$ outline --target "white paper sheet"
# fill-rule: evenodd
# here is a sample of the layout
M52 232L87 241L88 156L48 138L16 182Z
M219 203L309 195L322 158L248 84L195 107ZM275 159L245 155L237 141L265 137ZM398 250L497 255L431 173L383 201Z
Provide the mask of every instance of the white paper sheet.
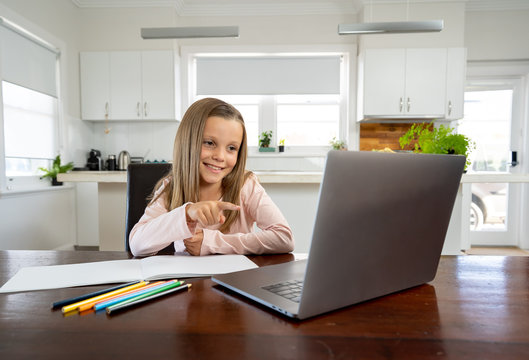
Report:
M249 269L258 267L253 262L243 255L214 255L199 257L181 255L153 256L142 259L120 260L61 265L26 267L21 269L6 283L0 289L0 293L50 289L79 286L127 282L138 280L149 280L169 278L201 277Z

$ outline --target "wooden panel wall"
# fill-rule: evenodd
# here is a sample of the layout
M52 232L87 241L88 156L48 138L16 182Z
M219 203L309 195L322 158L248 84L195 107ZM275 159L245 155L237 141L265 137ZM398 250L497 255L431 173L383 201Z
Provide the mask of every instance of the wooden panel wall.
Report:
M382 150L386 148L393 150L401 150L399 143L399 138L409 130L413 123L360 123L360 138L359 147L360 151ZM403 150L411 150L413 147L408 147Z

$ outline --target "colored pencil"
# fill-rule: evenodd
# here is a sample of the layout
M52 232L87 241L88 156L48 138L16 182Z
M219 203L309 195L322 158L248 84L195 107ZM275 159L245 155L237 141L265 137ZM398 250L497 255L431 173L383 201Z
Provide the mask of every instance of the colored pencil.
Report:
M126 287L124 287L116 290L94 297L78 302L64 306L62 308L62 313L66 313L70 311L78 309L81 306L91 302L96 302L103 299L108 298L117 294L123 293L130 290L141 287L147 284L149 282L141 281L137 283Z
M152 284L154 286L148 286L138 289L126 294L119 295L113 298L103 301L99 302L94 305L94 310L98 311L106 308L107 307L121 302L149 292L152 290L158 289L167 285L170 283L176 282L180 286L182 282L175 280L170 280L168 281L162 281Z
M86 294L76 297L59 301L56 302L52 304L52 309L57 309L67 305L82 301L92 297L98 296L105 293L112 291L135 284L139 282L139 280L136 281L132 282L131 282L113 287Z
M176 287L170 287L166 289L160 289L156 291L151 294L149 293L122 302L108 307L106 309L107 314L112 314L123 309L137 305L144 302L152 300L159 297L167 295L171 293L185 289L189 289L192 284L187 284Z
M153 288L153 287L161 284L165 282L163 281L159 281L154 283L149 283L141 287L128 290L128 291L121 293L95 301L92 301L79 306L77 310L80 312L82 312L93 308L95 311L95 306L103 302L118 298L118 297L137 293L135 292L146 290L144 289L149 289Z

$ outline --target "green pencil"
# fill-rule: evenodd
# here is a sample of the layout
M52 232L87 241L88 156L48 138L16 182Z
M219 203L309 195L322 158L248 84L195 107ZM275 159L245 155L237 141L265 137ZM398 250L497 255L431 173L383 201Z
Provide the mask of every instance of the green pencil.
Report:
M166 286L138 296L134 298L126 300L117 304L107 307L106 310L107 314L111 314L115 312L144 302L181 290L190 288L192 284L181 285L181 281L180 283L173 283Z

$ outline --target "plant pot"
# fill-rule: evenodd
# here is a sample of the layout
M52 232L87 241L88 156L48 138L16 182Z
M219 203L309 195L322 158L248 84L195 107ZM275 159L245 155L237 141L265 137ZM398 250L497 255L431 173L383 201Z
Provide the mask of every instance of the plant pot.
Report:
M259 152L275 152L275 148L273 147L260 147L259 150Z
M279 145L278 148L279 152L284 152L284 145Z
M58 180L56 179L58 178L54 177L52 179L52 186L62 186L63 184L63 182L56 181Z

